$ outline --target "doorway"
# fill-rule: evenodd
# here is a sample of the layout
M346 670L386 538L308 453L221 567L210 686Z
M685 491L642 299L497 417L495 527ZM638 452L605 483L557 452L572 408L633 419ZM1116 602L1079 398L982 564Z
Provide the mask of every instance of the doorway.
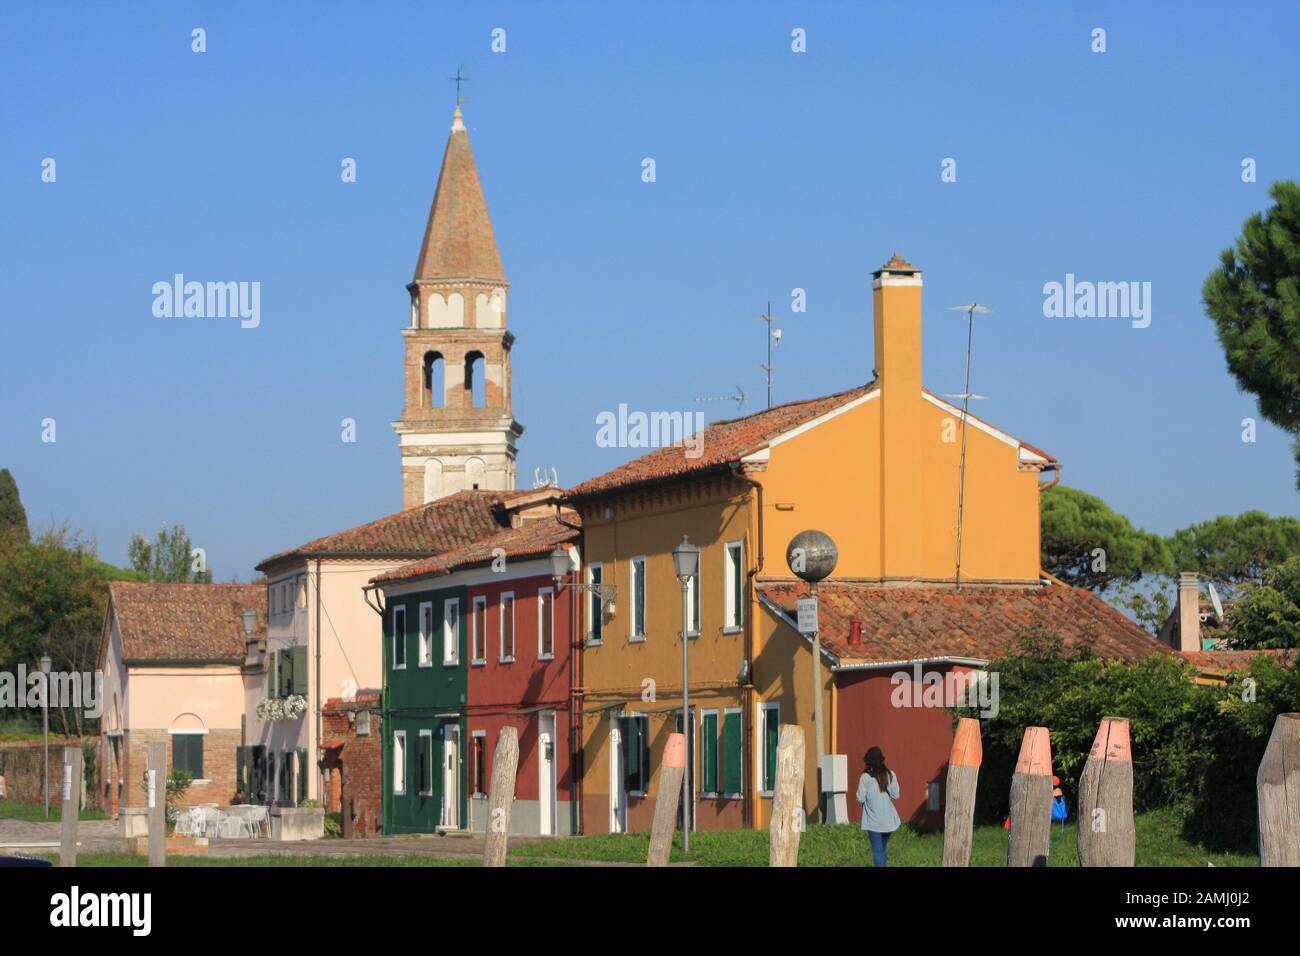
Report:
M539 714L538 747L539 789L539 835L554 835L555 831L554 821L556 797L555 744L556 714L553 710Z
M441 815L441 826L450 829L459 829L459 726L447 724L444 729L443 768L443 795Z

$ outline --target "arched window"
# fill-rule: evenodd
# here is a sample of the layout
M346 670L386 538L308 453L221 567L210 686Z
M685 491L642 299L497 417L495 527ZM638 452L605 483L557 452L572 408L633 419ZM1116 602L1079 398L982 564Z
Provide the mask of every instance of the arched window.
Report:
M444 384L445 364L442 356L438 352L430 351L425 353L423 361L423 404L430 408L440 408L444 406L445 400L445 388Z
M476 351L466 354L464 387L467 394L469 407L480 408L486 407L485 359L482 354Z

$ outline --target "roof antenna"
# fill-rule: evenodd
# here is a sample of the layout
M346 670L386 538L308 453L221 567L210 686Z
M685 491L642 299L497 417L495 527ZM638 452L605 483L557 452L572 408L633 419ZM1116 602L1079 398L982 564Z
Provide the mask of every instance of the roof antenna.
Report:
M973 314L989 314L993 310L975 303L964 305L950 307L949 311L966 312L968 321L968 338L966 354L966 371L964 392L959 396L963 398L962 417L962 439L959 478L959 490L956 538L955 573L955 586L959 590L961 586L962 541L964 520L964 492L967 452L967 423L969 415L969 403L972 398L983 398L970 393L970 376L973 335Z
M742 416L748 415L748 411L749 397L738 384L735 395L722 395L700 396L695 397L694 401L699 402L728 401L735 401Z
M769 299L766 312L758 317L767 324L767 363L758 367L766 373L767 397L767 409L772 408L772 395L774 366L772 364L772 351L775 345L779 345L782 334L781 328L772 328L773 319Z
M534 476L533 489L541 489L551 487L559 488L557 469L553 467L548 469L540 466L534 468Z

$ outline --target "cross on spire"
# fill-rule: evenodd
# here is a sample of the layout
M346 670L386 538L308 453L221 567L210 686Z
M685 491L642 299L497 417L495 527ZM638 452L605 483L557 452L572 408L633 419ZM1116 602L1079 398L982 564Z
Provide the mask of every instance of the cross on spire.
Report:
M461 96L460 88L462 83L469 81L470 78L461 74L464 68L463 64L458 67L457 74L447 79L456 83L456 104L458 108L464 101Z

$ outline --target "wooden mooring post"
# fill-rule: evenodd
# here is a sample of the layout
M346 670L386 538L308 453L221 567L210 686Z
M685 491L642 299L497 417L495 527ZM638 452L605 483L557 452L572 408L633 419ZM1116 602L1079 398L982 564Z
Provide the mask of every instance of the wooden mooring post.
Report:
M1010 790L1008 867L1046 867L1050 838L1052 793L1051 753L1049 730L1044 727L1030 727L1025 730Z
M1300 867L1300 712L1277 715L1264 755L1257 772L1258 839L1261 866Z
M769 866L774 867L797 867L800 838L805 825L803 798L805 763L805 746L803 730L799 725L788 724L781 727L776 758L776 787L773 799L771 820L769 824L770 838Z
M506 861L510 820L514 801L519 751L517 729L512 726L506 726L501 729L494 754L485 840L484 867L504 867Z
M972 848L973 818L979 770L982 762L982 744L978 718L960 718L951 749L946 780L944 827L943 867L969 867Z
M1106 717L1101 722L1079 782L1078 823L1078 849L1080 866L1089 867L1131 867L1135 865L1135 830L1133 804L1133 771L1129 722L1126 718Z
M668 866L678 810L681 799L683 777L685 773L686 754L685 739L683 733L671 733L668 739L663 757L646 866L659 867Z
M167 744L161 740L148 743L148 768L146 772L148 820L148 863L150 867L164 867L166 863L166 820Z
M77 854L77 838L82 786L83 764L83 753L79 746L73 747L64 747L61 817L60 867L75 867Z

